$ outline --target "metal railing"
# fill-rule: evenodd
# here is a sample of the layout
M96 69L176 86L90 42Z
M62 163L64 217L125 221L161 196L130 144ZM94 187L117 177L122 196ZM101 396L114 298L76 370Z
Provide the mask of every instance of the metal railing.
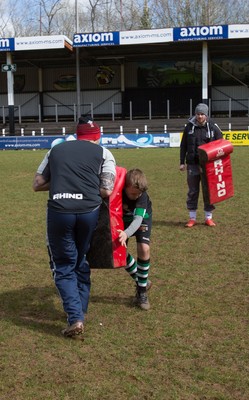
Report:
M249 117L249 99L235 99L228 96L226 99L216 100L209 99L208 103L210 110L210 115L215 114L215 115L220 114L220 116L229 116L230 119L234 115L242 114ZM77 104L69 104L67 105L55 102L55 104L44 106L42 111L39 103L36 119L40 122L42 122L42 113L44 118L56 122L70 119L76 123L77 117ZM99 105L94 106L94 103L84 103L80 105L80 109L83 115L89 114L94 119L96 116L95 111ZM110 112L107 115L111 115L112 120L118 119L120 116L120 110L122 106L120 102L110 102ZM153 102L149 99L147 107L147 111L145 110L142 118L150 119L161 117L154 113ZM28 115L24 115L23 108L26 104L33 100L31 98L29 101L22 105L15 106L15 114L18 113L18 123L21 124L23 120L31 117ZM0 106L0 121L5 125L7 121L9 114L8 106ZM129 101L129 113L128 117L130 121L137 117L135 116L133 110L133 102ZM165 111L166 119L172 118L170 111L170 100L166 99L166 109ZM194 111L192 99L189 99L189 116L193 115ZM65 114L65 109L70 112ZM98 113L97 117L101 117ZM104 116L107 114L100 114Z

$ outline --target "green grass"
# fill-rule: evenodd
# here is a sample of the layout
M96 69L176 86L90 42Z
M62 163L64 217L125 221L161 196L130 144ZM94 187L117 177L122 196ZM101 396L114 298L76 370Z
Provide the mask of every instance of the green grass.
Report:
M235 147L231 156L235 189L235 197L217 205L214 215L217 227L213 229L203 226L203 204L201 200L198 215L198 225L192 229L185 229L184 224L188 217L185 204L187 190L185 173L179 173L179 149L137 149L113 151L118 164L128 168L139 167L146 173L149 183L149 193L153 202L154 215L151 254L151 278L153 286L149 294L151 305L150 312L144 312L131 305L135 287L124 270L93 270L91 299L85 327L85 339L83 343L64 339L59 332L65 325L66 319L50 273L45 243L45 221L47 193L34 193L31 188L34 173L46 151L4 151L0 152L1 210L0 218L1 256L0 304L1 329L0 334L0 399L27 400L72 400L76 398L84 400L208 400L249 400L248 280L249 230L248 207L248 147ZM134 252L134 241L129 246Z

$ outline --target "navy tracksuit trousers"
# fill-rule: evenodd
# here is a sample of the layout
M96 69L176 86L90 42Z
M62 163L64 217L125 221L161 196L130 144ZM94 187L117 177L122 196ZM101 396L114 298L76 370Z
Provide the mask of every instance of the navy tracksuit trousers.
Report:
M198 208L198 202L200 190L200 183L202 186L202 182L200 169L199 165L195 164L193 165L188 165L187 168L187 181L188 187L187 202L186 202L188 211L189 210L197 210ZM214 210L215 206L208 203L204 201L204 211L210 212Z
M47 213L47 241L50 260L50 266L52 270L55 283L62 300L64 310L67 314L69 326L78 321L84 321L84 315L87 311L90 293L91 280L90 279L90 268L86 258L86 254L89 249L91 239L97 224L99 213L99 207L92 212L75 214L58 212L52 209L48 208Z

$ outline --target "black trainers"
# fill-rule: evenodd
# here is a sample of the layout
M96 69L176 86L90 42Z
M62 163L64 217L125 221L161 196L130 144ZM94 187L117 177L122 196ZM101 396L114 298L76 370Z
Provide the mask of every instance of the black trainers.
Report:
M148 299L147 292L140 292L138 287L137 286L135 301L138 306L142 309L147 311L148 310L150 309L150 304Z
M69 338L83 340L84 327L83 322L79 321L77 321L77 322L69 326L63 330L61 331L62 335Z

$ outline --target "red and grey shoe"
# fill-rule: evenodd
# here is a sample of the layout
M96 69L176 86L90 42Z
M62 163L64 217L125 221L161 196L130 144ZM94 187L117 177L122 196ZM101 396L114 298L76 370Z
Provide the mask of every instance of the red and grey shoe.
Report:
M197 224L196 220L194 219L190 219L185 226L185 227L190 228L191 228Z
M205 221L205 225L211 227L212 227L216 226L215 222L211 219L206 219Z

